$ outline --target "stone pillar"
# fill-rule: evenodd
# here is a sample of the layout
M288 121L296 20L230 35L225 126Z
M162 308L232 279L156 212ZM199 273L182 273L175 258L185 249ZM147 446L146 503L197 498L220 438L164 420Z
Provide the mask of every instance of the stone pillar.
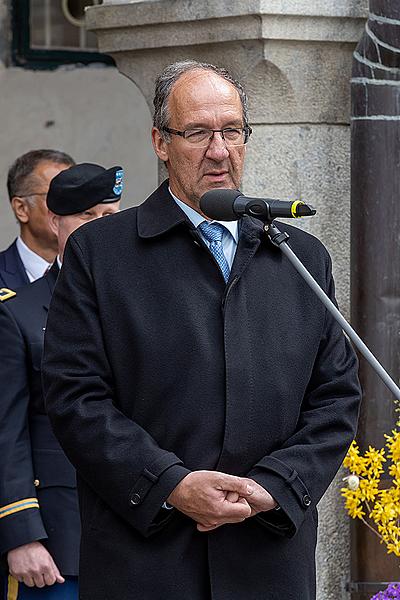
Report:
M87 25L98 34L100 51L111 54L120 70L138 85L151 108L155 77L164 66L176 60L195 59L225 66L245 84L250 98L250 119L254 132L248 147L243 189L247 194L288 199L301 196L317 208L317 216L301 225L321 239L332 253L339 302L345 314L349 315L350 197L350 103L349 84L353 51L361 35L367 14L367 0L227 0L196 2L189 0L152 0L137 2L117 0L87 9ZM349 580L349 550L348 519L345 515L339 493L341 482L339 476L320 504L320 530L318 554L318 600L345 598L344 583Z
M400 8L398 0L369 0L370 15L364 33L354 55L352 85L352 208L351 216L352 246L352 320L359 333L397 384L400 379L400 280L399 275L400 241L399 233L400 217L400 178L398 172L400 161L400 118L399 114L400 94ZM366 600L374 593L385 588L378 582L399 580L398 558L393 554L387 555L385 546L360 522L355 521L352 531L352 572L354 600ZM379 448L385 444L383 433L394 429L397 417L392 395L365 360L360 358L360 379L364 394L357 437L358 442L364 451L371 445ZM389 487L391 480L387 472L382 475L383 487Z
M4 65L9 57L10 50L9 50L11 41L9 33L9 17L8 4L7 0L0 0L0 71L4 69Z

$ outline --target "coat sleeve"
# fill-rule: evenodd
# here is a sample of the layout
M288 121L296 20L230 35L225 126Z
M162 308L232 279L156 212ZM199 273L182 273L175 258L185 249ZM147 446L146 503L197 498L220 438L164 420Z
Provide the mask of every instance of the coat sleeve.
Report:
M176 455L159 447L155 440L141 427L118 409L115 403L115 390L113 386L113 377L104 344L95 291L90 270L79 245L72 234L68 240L63 264L51 302L46 330L44 358L42 366L44 391L47 411L55 433L71 463L75 466L80 476L110 508L146 537L163 526L170 517L169 511L163 511L166 518L160 518L160 508L173 489L189 472Z
M350 343L330 312L326 310L324 327L309 383L301 407L296 429L281 447L260 459L247 475L268 490L279 504L281 510L261 513L255 517L261 524L278 533L291 537L295 534L301 525L308 511L313 511L338 470L356 431L361 391L357 375L358 361ZM321 285L336 305L330 258L325 251L327 266L325 283Z
M4 555L9 550L27 543L47 538L34 485L34 476L32 462L32 454L28 423L29 385L27 370L27 351L25 341L13 315L6 305L0 305L0 418L0 554Z

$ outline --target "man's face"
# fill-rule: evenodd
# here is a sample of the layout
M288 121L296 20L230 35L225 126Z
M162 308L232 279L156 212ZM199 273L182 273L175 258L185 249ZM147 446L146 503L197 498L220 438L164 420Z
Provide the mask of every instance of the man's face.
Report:
M200 197L207 191L214 188L228 188L235 189L240 186L245 154L245 146L233 146L227 147L220 134L215 134L206 148L192 147L188 141L177 135L172 135L169 144L162 139L158 130L153 127L153 144L156 152L160 159L165 161L168 169L171 190L181 200L198 210ZM173 86L169 99L169 127L181 131L192 128L222 129L229 127L244 127L242 104L238 93L234 86L219 76L209 71L196 70L183 74Z
M70 234L72 233L83 224L105 216L107 216L118 212L120 205L120 201L109 203L101 203L94 206L83 212L72 215L61 216L50 212L50 226L58 240L58 253L62 261L65 245Z
M29 232L31 237L39 241L41 246L45 246L52 248L56 251L57 245L57 241L52 230L49 228L48 213L46 198L51 180L62 171L70 167L68 164L59 164L46 161L41 161L26 180L25 189L21 192L23 196L12 199L13 208L19 221Z

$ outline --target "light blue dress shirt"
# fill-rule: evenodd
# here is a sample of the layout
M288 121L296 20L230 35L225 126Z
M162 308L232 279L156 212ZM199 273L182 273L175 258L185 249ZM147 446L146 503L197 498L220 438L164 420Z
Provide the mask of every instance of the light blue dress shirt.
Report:
M212 223L213 222L219 222L224 228L224 232L222 240L223 252L231 270L235 254L239 236L238 221L206 221L205 218L192 208L177 198L169 189L171 194L178 206L182 209L193 224L209 249L210 244L204 237L198 227L204 221Z
M19 235L16 242L17 249L23 264L28 277L29 281L32 282L43 276L52 263L49 263L44 259L33 251L25 244Z

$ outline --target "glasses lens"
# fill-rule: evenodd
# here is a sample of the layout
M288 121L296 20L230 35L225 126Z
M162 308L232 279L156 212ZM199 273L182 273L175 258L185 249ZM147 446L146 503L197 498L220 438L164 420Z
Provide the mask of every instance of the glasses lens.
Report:
M227 145L243 145L245 138L244 130L241 128L229 128L223 130L223 136L225 141Z
M229 146L237 146L244 145L248 140L249 134L249 130L246 126L245 128L226 128L222 130L222 135L226 145ZM186 130L184 137L191 144L200 147L204 147L208 146L213 136L216 132L210 129L195 129L191 130Z
M212 136L212 131L208 129L195 129L191 130L185 130L185 139L190 143L196 145L202 145L203 143L207 146L209 141Z

